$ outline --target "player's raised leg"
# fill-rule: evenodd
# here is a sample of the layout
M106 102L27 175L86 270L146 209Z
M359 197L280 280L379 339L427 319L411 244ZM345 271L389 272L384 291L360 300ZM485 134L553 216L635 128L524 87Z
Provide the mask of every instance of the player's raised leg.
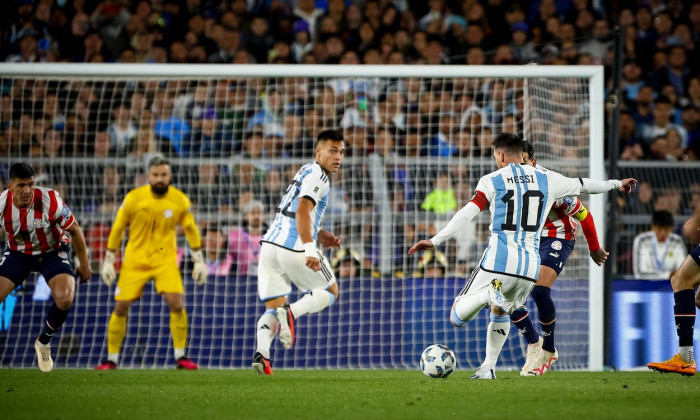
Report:
M672 277L671 282L674 293L674 313L676 329L679 341L679 352L670 359L663 362L654 362L647 365L650 369L663 373L678 373L689 377L696 373L696 365L694 357L693 340L693 332L695 320L695 309L696 305L694 289L700 285L700 246L696 246Z

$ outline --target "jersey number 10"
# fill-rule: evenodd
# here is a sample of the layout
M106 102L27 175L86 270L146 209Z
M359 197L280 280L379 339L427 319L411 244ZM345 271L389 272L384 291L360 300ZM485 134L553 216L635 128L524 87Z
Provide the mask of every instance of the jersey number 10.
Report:
M522 211L520 225L523 230L530 232L537 232L542 214L544 195L540 190L527 190L522 197ZM515 194L513 190L508 190L506 194L501 199L506 205L506 211L505 222L501 226L501 230L508 231L516 231L518 227L515 218L515 203L514 196ZM534 210L535 205L537 206L536 210L537 214L534 224L528 224L530 210Z

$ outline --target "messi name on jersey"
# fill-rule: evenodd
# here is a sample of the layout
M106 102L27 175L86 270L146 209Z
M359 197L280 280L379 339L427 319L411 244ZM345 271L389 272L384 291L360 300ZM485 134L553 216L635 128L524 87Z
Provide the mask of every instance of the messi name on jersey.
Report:
M514 183L534 183L535 181L535 176L533 175L517 175L509 177L505 179L507 183L513 184Z

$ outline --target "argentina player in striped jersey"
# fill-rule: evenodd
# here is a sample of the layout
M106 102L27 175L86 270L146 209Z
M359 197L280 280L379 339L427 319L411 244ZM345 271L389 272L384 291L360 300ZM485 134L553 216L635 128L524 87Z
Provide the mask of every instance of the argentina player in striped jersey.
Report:
M320 229L321 220L328 201L330 189L330 176L339 170L345 153L343 134L335 130L325 130L318 135L315 152L315 162L303 165L297 172L282 198L274 222L263 237L258 266L258 296L265 304L265 311L257 323L257 345L252 366L257 373L271 375L270 347L279 327L279 339L284 349L291 349L295 340L294 321L303 315L318 312L333 304L338 299L338 288L333 271L328 261L317 249L316 242L327 247L340 247L340 240L330 232ZM291 292L291 283L306 294L296 302L288 304L287 297Z
M472 379L495 379L495 368L498 356L507 338L510 327L509 313L522 306L538 278L540 266L539 242L548 210L557 199L587 193L602 193L616 189L630 192L636 184L636 179L597 181L584 178L569 178L552 171L545 172L523 163L523 141L514 133L505 132L496 136L492 144L494 157L499 169L481 178L470 202L456 213L445 227L432 238L419 241L408 250L409 254L439 246L462 228L488 206L491 214L489 245L484 252L480 262L455 300L450 312L450 322L459 328L474 318L486 306L491 306L491 320L488 330L495 330L501 333L487 337L486 358Z

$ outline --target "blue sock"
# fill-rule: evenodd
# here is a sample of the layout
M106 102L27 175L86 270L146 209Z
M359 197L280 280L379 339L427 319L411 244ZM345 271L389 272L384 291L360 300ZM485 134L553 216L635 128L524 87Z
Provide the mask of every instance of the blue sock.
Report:
M69 310L64 311L58 308L55 303L53 303L47 315L47 318L43 329L38 339L39 342L43 344L48 344L51 339L60 328L63 324L68 315Z
M556 321L555 307L551 295L551 290L549 287L541 286L535 286L531 294L535 302L538 309L543 339L543 350L550 352L555 352L554 337L554 333Z
M536 331L526 308L519 308L513 312L510 316L511 321L515 324L518 329L524 336L528 344L533 344L539 342L539 335Z

